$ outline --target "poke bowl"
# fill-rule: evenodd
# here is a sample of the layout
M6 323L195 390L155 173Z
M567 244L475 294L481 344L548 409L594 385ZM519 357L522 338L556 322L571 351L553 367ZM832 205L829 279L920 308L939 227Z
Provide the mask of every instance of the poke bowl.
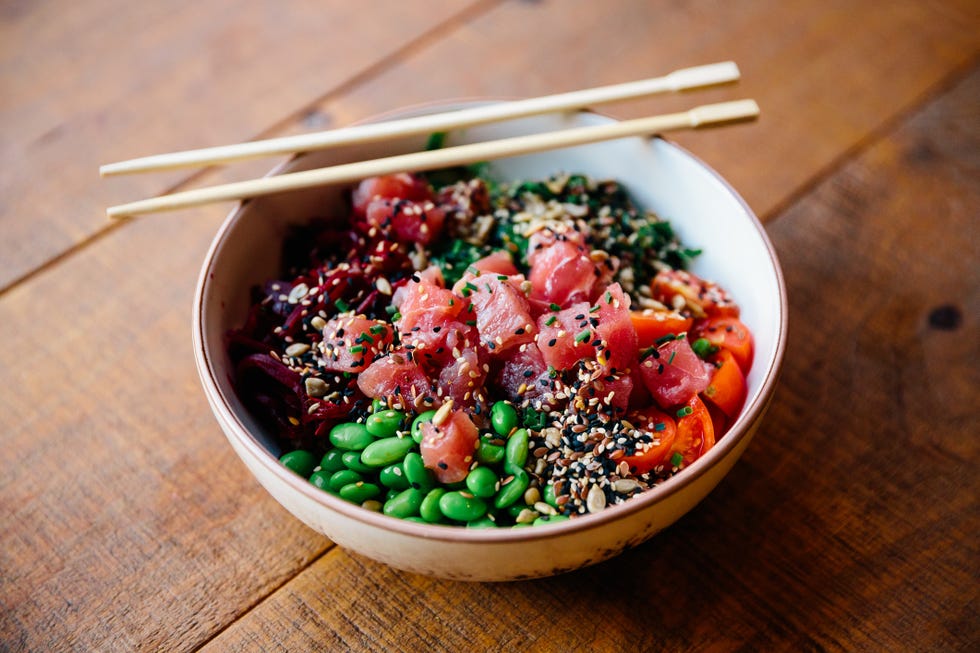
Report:
M498 160L465 169L408 174L255 198L237 206L220 227L202 266L192 313L195 360L210 407L233 449L264 488L298 519L346 549L403 570L458 580L498 581L550 576L600 562L647 540L695 507L727 474L757 431L776 387L786 341L787 299L778 260L759 220L721 176L681 147L658 137L630 138ZM438 135L448 146L607 122L612 119L589 111L511 120ZM431 148L432 135L304 153L272 171L276 175Z

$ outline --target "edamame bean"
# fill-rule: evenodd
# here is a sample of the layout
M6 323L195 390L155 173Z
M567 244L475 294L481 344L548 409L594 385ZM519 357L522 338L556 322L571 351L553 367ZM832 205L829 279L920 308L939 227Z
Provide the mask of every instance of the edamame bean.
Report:
M503 401L498 401L491 407L491 424L494 430L501 436L506 437L510 434L512 430L518 426L518 418L516 410L511 404Z
M379 487L373 483L357 482L343 486L339 491L340 497L353 503L360 504L379 495L381 491Z
M506 438L517 426L517 410L511 405L505 401L497 401L490 410L490 425L493 426L493 430Z
M466 525L467 528L472 528L476 529L481 528L496 528L497 524L493 520L486 516L469 522Z
M556 515L545 516L539 517L531 523L535 526L539 526L548 524L553 523L557 523L563 521L568 520L568 516L560 514Z
M428 492L422 501L419 509L420 515L426 522L435 523L442 520L443 515L439 506L439 501L446 492L444 488L434 488Z
M476 453L476 459L481 463L487 465L495 465L499 463L503 460L505 452L505 447L491 443L481 439L478 445Z
M436 413L436 410L431 410L419 414L413 421L411 427L411 434L416 443L421 443L422 438L421 425L425 422L430 422Z
M343 452L337 449L332 449L322 456L320 463L321 470L328 472L331 474L346 468L342 458Z
M459 491L452 491L444 494L439 500L440 511L448 518L456 521L467 522L479 519L487 512L487 504L481 499Z
M332 445L340 449L359 451L364 449L375 439L368 431L364 424L356 423L345 423L336 425L332 428L329 434L329 439Z
M344 467L362 474L371 474L375 469L362 463L360 458L361 454L359 451L347 451L342 453L341 459Z
M383 467L403 460L405 456L416 444L412 438L387 437L370 443L361 453L361 462L372 467Z
M504 469L510 474L515 474L517 470L522 470L526 462L528 454L528 444L529 438L527 430L522 428L517 430L507 441L504 462Z
M368 432L377 437L389 437L394 436L400 427L405 415L398 411L390 409L379 411L367 417L365 424Z
M421 490L411 488L407 488L385 503L382 511L386 515L403 519L408 517L417 515L422 502L425 496Z
M513 477L510 481L501 486L494 500L494 506L499 509L507 508L512 506L522 497L528 486L530 481L530 477L522 468L514 472Z
M477 466L468 473L465 480L467 488L474 496L482 498L488 498L493 496L497 491L497 486L498 480L496 475L490 468L482 466Z
M381 470L379 474L379 479L382 484L391 489L401 491L409 487L410 483L406 477L401 463L396 463Z
M543 494L543 498L546 503L554 508L558 508L556 497L555 489L553 484L550 483L545 486Z
M287 468L304 478L308 478L313 472L317 465L317 460L311 452L304 450L295 450L282 455L279 461Z
M331 474L329 481L329 488L335 491L339 491L344 486L358 482L363 481L362 475L352 470L345 469Z
M402 464L406 479L412 487L426 491L428 491L435 485L435 479L432 470L426 468L423 460L420 454L416 452L408 452Z
M337 491L330 487L329 483L332 473L325 470L315 471L308 480L316 487L322 490L333 492Z
M417 516L410 516L406 518L405 517L405 521L409 521L412 522L425 524L430 523L421 517Z

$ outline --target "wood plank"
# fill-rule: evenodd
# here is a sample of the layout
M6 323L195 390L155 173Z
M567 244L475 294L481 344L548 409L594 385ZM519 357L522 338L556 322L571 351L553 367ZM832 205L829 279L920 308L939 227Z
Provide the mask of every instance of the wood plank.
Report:
M184 172L101 181L96 177L99 164L145 154L248 139L296 112L456 14L465 14L474 3L433 0L412 4L391 0L375 0L370 11L341 0L292 2L286 10L281 2L213 0L152 3L105 0L71 3L51 1L5 4L0 14L0 224L0 288L106 227L104 208L110 204L160 193L189 175Z
M557 578L514 584L468 584L442 581L401 573L335 548L212 641L204 650L507 650L515 647L554 650L976 650L980 623L976 534L980 528L980 444L974 434L980 411L976 400L978 341L970 336L980 327L980 281L977 277L980 147L975 111L980 85L980 70L830 177L769 225L783 262L791 301L792 327L781 389L755 442L723 484L688 516L644 546L599 566Z

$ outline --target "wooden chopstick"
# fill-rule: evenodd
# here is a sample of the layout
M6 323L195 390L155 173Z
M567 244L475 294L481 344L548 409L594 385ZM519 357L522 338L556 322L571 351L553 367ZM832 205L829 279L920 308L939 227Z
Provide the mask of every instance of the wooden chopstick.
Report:
M368 177L405 171L423 171L619 138L754 119L760 112L755 100L747 99L702 106L683 112L599 125L470 144L436 150L413 153L197 189L143 200L108 208L107 215L111 218L120 218L191 207L220 201L245 199L275 193L335 183L353 182Z
M314 133L156 155L100 166L100 174L104 176L215 164L273 155L289 154L327 148L343 144L372 142L402 136L441 131L515 118L560 111L662 93L687 90L737 81L740 75L737 65L730 61L677 70L661 77L529 99L493 104L450 112L348 127Z

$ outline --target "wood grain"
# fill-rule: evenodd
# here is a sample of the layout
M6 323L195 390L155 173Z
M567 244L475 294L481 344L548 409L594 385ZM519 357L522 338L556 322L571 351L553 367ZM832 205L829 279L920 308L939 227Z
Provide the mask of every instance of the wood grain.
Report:
M828 178L769 225L782 259L791 300L791 334L782 386L761 432L735 470L699 508L648 544L600 566L558 578L515 584L465 584L441 581L400 573L335 548L212 641L204 650L586 650L975 650L980 632L980 557L975 535L980 527L980 444L975 437L978 340L980 283L977 277L980 145L974 110L980 91L980 71ZM962 317L956 328L930 327L930 314L949 305ZM301 610L315 616L296 629L290 625Z
M211 641L210 649L465 649L487 647L682 649L969 650L977 645L977 476L975 372L977 299L976 259L977 75L896 131L888 127L965 68L976 54L976 8L969 3L893 3L886 13L869 4L749 3L734 6L664 3L509 3L483 14L489 4L396 58L389 71L346 80L429 25L404 3L392 19L370 29L339 2L322 10L337 17L330 40L302 8L287 16L263 4L199 3L175 8L101 0L83 5L27 3L0 5L0 226L0 275L9 281L40 264L40 271L0 295L0 430L0 650L191 650ZM700 135L683 143L724 172L768 219L786 268L794 314L783 387L755 444L717 492L661 538L602 566L557 579L499 586L458 585L401 574L340 552L297 522L260 489L230 451L202 398L190 353L189 312L196 271L225 209L215 207L133 222L91 241L109 196L143 196L181 178L138 178L138 188L96 184L97 163L133 154L134 143L153 151L346 122L413 101L468 95L528 95L612 82L733 56L747 76L739 92L757 96L767 112L760 124ZM264 172L270 163L204 174L186 187ZM285 70L264 61L332 61L343 51L343 64ZM294 123L276 126L285 106L310 108ZM111 62L98 35L118 31ZM870 143L876 145L838 171L850 153ZM646 105L627 104L617 114L646 113ZM734 98L718 89L697 102ZM70 257L50 258L81 241ZM183 132L191 116L200 132Z
M245 140L300 112L302 108L424 35L428 30L479 3L441 0L407 3L390 0L374 0L371 13L343 0L290 2L287 11L280 2L257 0L239 3L227 0L128 3L111 0L70 3L50 1L6 4L0 14L0 226L0 289L106 226L104 208L119 201L156 195L189 176L185 172L99 182L97 172L99 164L145 154Z

